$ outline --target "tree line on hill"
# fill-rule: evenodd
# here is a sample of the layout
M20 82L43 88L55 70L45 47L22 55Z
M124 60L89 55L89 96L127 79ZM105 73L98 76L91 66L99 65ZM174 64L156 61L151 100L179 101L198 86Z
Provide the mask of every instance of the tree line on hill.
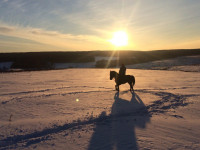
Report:
M15 69L18 68L25 70L41 70L54 69L53 66L54 63L80 63L95 62L95 57L99 56L104 57L118 57L118 60L111 60L108 64L108 60L101 59L96 62L96 68L102 68L109 67L107 68L116 67L118 63L119 64L123 63L127 65L134 64L143 63L158 60L173 58L181 56L200 55L200 49L187 49L183 50L167 50L145 51L84 51L78 52L80 51L72 52L39 52L17 53L0 53L0 63L3 62L13 62L11 68Z

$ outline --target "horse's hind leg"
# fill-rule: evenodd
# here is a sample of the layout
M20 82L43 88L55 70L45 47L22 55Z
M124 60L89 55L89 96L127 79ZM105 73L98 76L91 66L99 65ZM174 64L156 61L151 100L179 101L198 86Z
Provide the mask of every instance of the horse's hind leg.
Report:
M118 92L119 90L119 86L117 85L115 85L115 88Z
M130 87L130 91L133 91L133 87L132 83L129 83Z

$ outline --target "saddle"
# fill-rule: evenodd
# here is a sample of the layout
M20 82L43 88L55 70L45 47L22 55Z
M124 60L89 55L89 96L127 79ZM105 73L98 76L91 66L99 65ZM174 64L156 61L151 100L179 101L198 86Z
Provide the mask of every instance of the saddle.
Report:
M121 82L125 82L126 78L127 79L126 75L119 75L118 77L118 81Z

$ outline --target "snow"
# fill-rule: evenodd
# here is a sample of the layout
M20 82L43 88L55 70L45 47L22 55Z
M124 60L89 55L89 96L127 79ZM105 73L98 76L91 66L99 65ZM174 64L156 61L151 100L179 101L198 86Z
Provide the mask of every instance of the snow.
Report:
M172 59L168 59L164 60L155 61L144 63L132 65L128 65L127 68L132 69L145 69L162 70L169 70L178 71L195 72L200 72L200 55L195 55L197 56L188 56L180 57Z
M113 80L109 80L109 74L110 70L118 71L118 69L66 69L64 70L38 71L25 72L1 73L0 76L0 150L7 149L48 149L89 150L122 150L145 149L199 149L200 145L200 91L200 76L199 72L183 72L177 71L155 70L127 69L127 74L134 75L136 79L135 91L131 94L128 84L120 85L120 92L116 92L114 89L115 84Z
M113 56L112 58L110 57L96 56L95 58L95 62L103 60L119 60L119 57L115 57Z
M86 63L54 63L54 64L53 68L58 69L74 68L95 68L95 64L97 63L94 62L90 62Z
M0 70L9 70L11 67L13 63L14 62L0 62Z

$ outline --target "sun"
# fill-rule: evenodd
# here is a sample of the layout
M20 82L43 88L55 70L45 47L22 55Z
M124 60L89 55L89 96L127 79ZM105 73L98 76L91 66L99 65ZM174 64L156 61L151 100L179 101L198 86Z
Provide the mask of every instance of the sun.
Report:
M113 35L112 39L109 40L111 43L117 47L123 46L127 46L128 44L128 36L126 32L124 31L117 31L113 33Z

